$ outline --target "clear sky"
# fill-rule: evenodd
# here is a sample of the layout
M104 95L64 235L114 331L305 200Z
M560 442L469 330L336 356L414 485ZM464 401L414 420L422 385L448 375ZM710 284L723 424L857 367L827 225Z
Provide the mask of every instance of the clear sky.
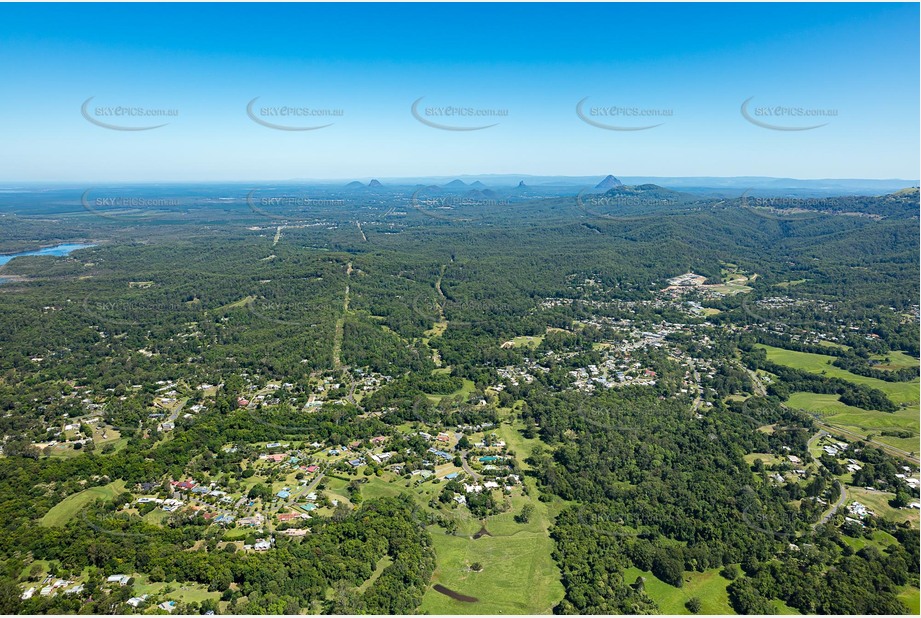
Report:
M0 181L169 181L379 177L497 173L650 176L778 176L802 178L919 178L919 4L828 4L468 4L334 4L0 5ZM336 117L272 117L262 108L283 107L342 110ZM105 116L106 109L121 106L178 111L168 118ZM465 118L432 115L445 106L508 112L501 117ZM283 126L333 125L313 131L286 131L263 126L247 116L247 104L257 96L253 116ZM834 111L833 116L764 115L777 107ZM610 107L657 110L658 116L599 115ZM167 125L143 132L98 127L80 112L88 98L87 114L92 120L121 127ZM417 117L455 129L499 123L476 131L446 130L427 125L410 112L418 98ZM584 98L582 117L604 125L628 129L662 123L652 129L628 131L598 128L575 113ZM812 130L777 130L824 124Z

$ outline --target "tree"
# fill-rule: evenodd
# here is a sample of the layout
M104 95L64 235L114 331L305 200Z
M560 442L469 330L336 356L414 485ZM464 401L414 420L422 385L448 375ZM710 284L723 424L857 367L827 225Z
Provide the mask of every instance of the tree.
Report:
M33 580L37 580L44 571L41 565L35 562L30 568L29 574L29 578Z
M903 491L897 491L895 497L889 501L890 506L894 508L903 508L909 505L910 500L910 496Z
M257 483L249 490L248 497L251 499L255 499L259 498L263 500L267 500L271 499L272 495L271 490L268 486L262 483Z
M518 523L529 523L531 516L533 513L534 507L530 504L525 504L522 508L521 512L515 516L515 521Z
M692 597L686 602L685 606L688 610L694 614L698 614L701 609L701 600L697 597Z
M16 584L12 581L5 579L0 582L0 613L8 615L17 614L21 603L20 596L22 592Z
M333 520L337 522L343 521L348 518L350 511L349 507L343 502L339 502L335 508L334 512L332 516Z
M228 589L233 581L231 572L227 569L219 570L212 579L209 586L209 590L222 592Z
M654 561L652 571L660 579L676 587L681 587L683 584L683 563L675 556L665 550L659 552Z
M635 590L639 593L645 593L645 578L642 576L637 576L636 580L632 586L634 590Z

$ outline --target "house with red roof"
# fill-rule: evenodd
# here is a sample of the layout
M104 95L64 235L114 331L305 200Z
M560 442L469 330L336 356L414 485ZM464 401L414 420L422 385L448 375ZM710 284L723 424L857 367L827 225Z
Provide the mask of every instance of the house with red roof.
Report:
M298 519L304 518L303 514L297 513L280 513L277 515L279 522L286 522Z

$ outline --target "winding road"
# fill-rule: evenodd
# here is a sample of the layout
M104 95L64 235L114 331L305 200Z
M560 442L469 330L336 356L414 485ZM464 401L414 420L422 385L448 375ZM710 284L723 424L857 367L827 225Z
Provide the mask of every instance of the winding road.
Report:
M839 497L836 503L829 512L824 515L817 523L813 525L813 528L826 523L831 519L844 504L847 499L847 493L845 488L839 480L836 480L835 483L839 490Z

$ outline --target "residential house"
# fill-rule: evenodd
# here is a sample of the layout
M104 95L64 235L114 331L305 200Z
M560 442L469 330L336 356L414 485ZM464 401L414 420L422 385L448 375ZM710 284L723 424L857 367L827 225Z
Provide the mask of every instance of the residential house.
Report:
M308 531L306 529L290 528L281 533L291 537L301 537L306 536Z
M109 583L117 583L122 586L127 585L131 578L127 575L123 574L116 574L108 577L106 581Z
M133 597L126 601L127 604L135 608L139 607L139 606L145 602L149 595L145 594L144 595Z

